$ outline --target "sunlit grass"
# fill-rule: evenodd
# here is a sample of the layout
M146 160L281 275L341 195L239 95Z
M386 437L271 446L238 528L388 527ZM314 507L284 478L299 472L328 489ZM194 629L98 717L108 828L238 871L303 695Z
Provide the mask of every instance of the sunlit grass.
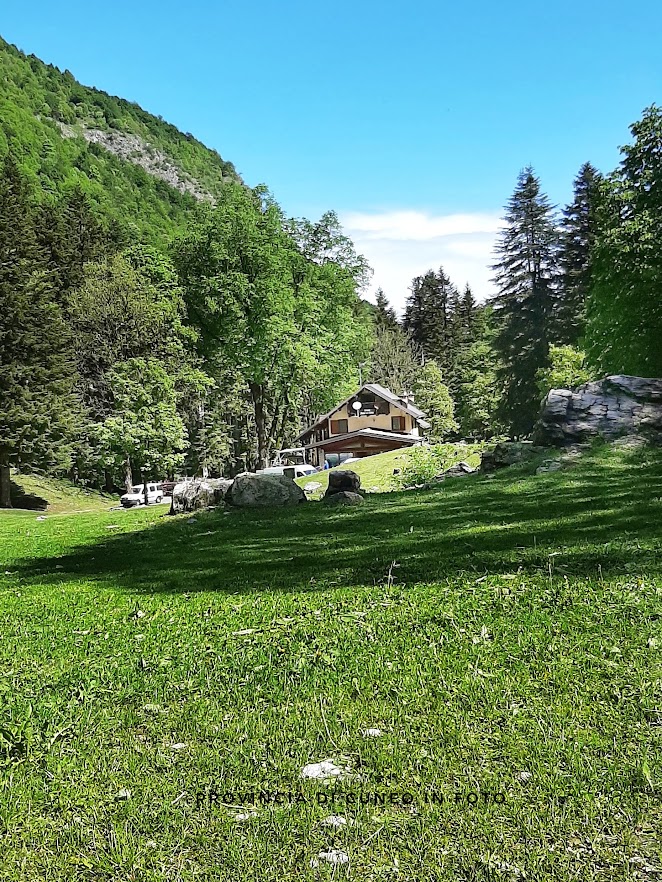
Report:
M236 510L169 518L158 508L77 515L0 516L0 762L2 771L0 878L11 880L288 880L342 878L366 880L655 879L662 870L659 851L662 708L662 577L660 571L660 453L602 448L567 470L537 477L523 469L447 482L436 490L368 496L362 508L337 512L315 502L282 511ZM303 766L326 758L349 770L347 781L329 785L300 779ZM349 855L349 864L333 867L317 856L335 849ZM264 804L252 794L295 794L295 800ZM321 823L331 813L351 822L337 829Z

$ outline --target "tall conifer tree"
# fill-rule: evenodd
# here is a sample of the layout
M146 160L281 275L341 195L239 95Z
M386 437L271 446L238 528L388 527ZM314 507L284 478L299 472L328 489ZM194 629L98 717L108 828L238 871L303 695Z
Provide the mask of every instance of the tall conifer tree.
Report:
M558 287L558 233L554 222L552 206L540 189L540 182L529 166L520 173L515 191L507 206L505 218L506 226L497 245L498 262L493 266L498 291L494 303L499 328L494 344L504 363L498 375L502 385L501 415L513 436L526 435L532 430L539 408L539 393L536 383L536 371L548 363L551 321Z
M584 335L586 320L586 303L591 289L591 250L594 242L596 221L595 212L597 192L600 175L590 163L585 163L574 181L574 198L564 211L564 218L562 223L560 264L562 273L560 294L557 310L555 336L558 342L574 344Z
M376 293L376 323L378 328L385 328L394 329L399 327L397 316L395 310L390 304L381 286Z
M413 280L406 306L403 325L405 329L422 349L426 357L436 360L447 382L454 366L452 318L454 306L458 303L458 292L441 266L437 272L431 270Z

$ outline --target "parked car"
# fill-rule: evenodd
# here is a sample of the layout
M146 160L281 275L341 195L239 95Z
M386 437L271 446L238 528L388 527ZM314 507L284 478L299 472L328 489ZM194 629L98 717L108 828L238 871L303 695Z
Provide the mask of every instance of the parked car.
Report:
M257 474L270 474L285 475L291 478L305 477L315 473L319 470L316 467L309 464L303 464L272 466L258 471Z
M123 507L128 508L145 504L145 485L133 485L130 491L121 496L120 501ZM147 504L160 503L163 498L163 492L157 483L147 483Z
M315 474L318 470L318 468L309 464L297 464L293 466L286 466L283 473L294 478L306 477L310 475Z

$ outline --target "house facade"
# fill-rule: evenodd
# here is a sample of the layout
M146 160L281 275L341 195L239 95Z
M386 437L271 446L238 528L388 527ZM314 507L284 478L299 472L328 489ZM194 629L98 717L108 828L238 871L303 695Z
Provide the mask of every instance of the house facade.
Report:
M309 462L322 467L326 458L332 466L348 456L362 457L421 443L424 432L429 426L424 413L414 405L410 396L399 397L383 386L370 383L364 385L355 393L319 419L298 436L297 441L305 450Z

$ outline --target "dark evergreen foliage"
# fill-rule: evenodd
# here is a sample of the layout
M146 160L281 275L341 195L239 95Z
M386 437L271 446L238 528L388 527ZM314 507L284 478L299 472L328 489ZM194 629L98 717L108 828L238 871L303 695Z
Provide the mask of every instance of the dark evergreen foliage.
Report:
M494 342L502 361L498 376L502 390L500 415L513 436L527 435L532 430L539 408L539 393L536 381L536 372L547 365L552 322L559 283L558 258L558 235L551 206L532 170L529 166L520 173L515 191L506 208L506 227L497 246L498 261L494 267L498 293L493 301L498 325L498 332Z
M384 328L396 329L399 325L395 309L390 306L389 302L381 286L376 293L376 308L375 321L377 329Z
M458 298L457 290L441 266L438 271L429 270L422 276L416 277L412 282L406 305L403 324L404 328L421 348L426 358L435 360L447 383L453 371L453 315L457 308Z
M74 377L70 355L68 328L57 300L56 278L44 259L35 234L35 219L27 183L12 156L7 156L0 172L0 506L9 507L9 470L11 466L28 466L53 471L65 468L68 463L69 444L77 410L77 403L72 391Z
M560 265L562 275L560 293L556 313L554 336L556 343L575 344L584 336L586 320L586 305L591 287L591 256L596 230L596 200L600 175L590 163L585 163L574 181L574 200L566 207L561 227L561 244Z

